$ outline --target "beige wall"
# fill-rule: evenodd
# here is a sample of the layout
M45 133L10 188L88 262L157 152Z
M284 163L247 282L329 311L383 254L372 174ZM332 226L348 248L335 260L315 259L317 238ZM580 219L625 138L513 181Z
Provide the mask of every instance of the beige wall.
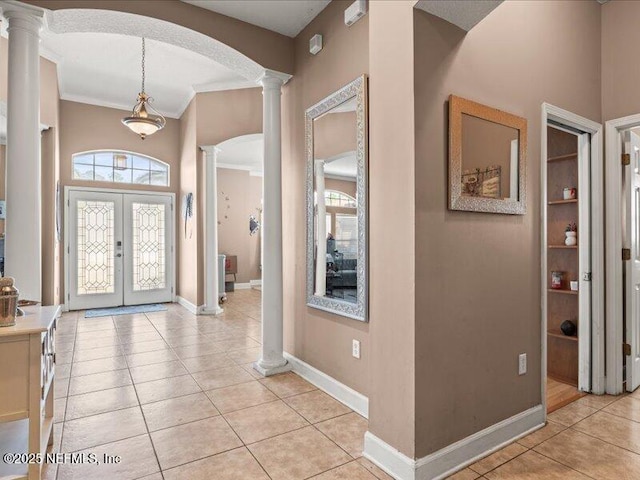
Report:
M283 106L283 194L284 290L285 350L343 383L364 394L369 395L370 369L369 324L322 312L306 306L306 162L304 140L304 117L306 109L361 75L368 72L368 16L350 27L344 25L344 9L352 2L335 0L295 38L295 65L294 78L284 87ZM323 35L324 49L315 57L308 52L309 38L318 32ZM362 359L358 360L351 356L352 339L361 340Z
M500 198L509 198L511 193L510 189L511 161L511 145L513 140L518 140L518 130L463 113L461 126L462 132L462 173L474 173L478 170L483 171L490 167L500 167Z
M178 294L198 306L204 305L205 296L205 256L204 249L206 238L204 224L206 196L203 156L200 147L218 144L235 137L262 132L262 95L260 87L245 89L200 93L196 95L180 119L181 129L180 143L181 147L181 198L188 192L194 192L194 216L189 223L192 238L184 239L184 221L180 221L182 232L179 267Z
M43 132L41 145L42 193L42 301L44 305L63 303L62 277L62 244L57 240L56 227L56 187L60 179L60 104L56 64L41 57L40 62L41 91L40 96L40 113L41 123L48 125L50 130Z
M141 190L179 193L180 155L179 144L180 124L178 120L168 119L165 129L143 140L121 124L121 119L131 112L122 110L68 101L60 101L60 166L59 171L61 187L72 186L129 190ZM74 154L87 151L112 149L128 151L150 156L170 165L170 187L97 182L73 179L72 158ZM176 223L176 232L179 233L179 225ZM60 271L59 277L64 277L64 272ZM175 200L179 207L179 197Z
M219 14L176 0L60 0L26 0L24 2L52 10L69 9L94 9L113 10L151 17L177 24L211 37L235 49L264 67L283 72L291 72L293 67L292 39L283 35Z
M640 64L635 56L637 47L640 43L640 32L637 27L637 21L640 16L640 2L615 0L601 6L602 18L602 115L604 121L640 113L640 90L637 86L637 81L640 76Z
M178 237L178 283L177 294L197 306L202 305L204 289L199 290L199 281L200 275L199 270L204 266L199 260L203 259L203 255L199 251L198 219L199 211L199 202L198 163L199 153L196 141L196 102L194 98L190 103L180 119L180 181L178 210L180 214L177 231ZM185 231L185 221L182 214L184 199L187 193L193 193L194 197L193 208L193 216L188 222Z
M355 181L351 182L351 181L332 179L334 178L325 178L325 190L333 190L345 193L354 198L356 197L356 191L357 185Z
M370 317L371 339L371 373L369 429L372 433L410 457L414 457L416 399L414 394L416 377L414 336L415 324L415 268L416 260L414 234L415 214L414 190L411 183L415 168L414 156L413 43L413 1L380 0L369 3L369 56L371 76L369 98L369 199Z
M356 150L356 130L357 128L355 112L339 112L325 115L313 121L314 135L314 158L319 159L327 159L346 152L352 152Z
M248 283L252 280L257 280L261 279L260 262L260 234L249 235L249 216L253 215L259 220L260 214L262 194L262 177L251 176L248 171L218 168L217 172L218 186L218 231L219 253L229 255L237 255L238 266L237 283Z
M257 88L242 89L202 93L196 94L197 108L197 142L199 146L217 145L227 140L240 136L251 134L262 133L262 88Z
M540 339L540 115L542 102L548 102L599 122L600 118L600 5L596 2L559 1L555 2L513 1L504 3L466 35L454 26L421 11L415 11L416 273L416 406L416 457L420 457L541 403ZM528 118L527 179L527 214L516 216L447 211L447 96L452 93ZM518 377L518 355L522 352L528 354L528 373Z
M120 189L139 189L159 191L178 192L180 172L180 121L168 118L166 127L161 131L142 140L121 123L121 119L131 113L129 111L62 100L61 105L61 123L60 127L61 149L61 179L64 186L87 186ZM133 185L129 184L90 182L72 179L72 156L77 153L94 150L123 150L150 156L170 165L170 187Z

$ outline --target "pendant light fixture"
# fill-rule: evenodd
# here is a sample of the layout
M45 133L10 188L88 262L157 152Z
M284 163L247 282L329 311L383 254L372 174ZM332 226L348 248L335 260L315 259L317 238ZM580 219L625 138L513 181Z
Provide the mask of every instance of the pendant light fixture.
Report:
M142 38L142 87L141 91L138 95L138 100L132 111L132 115L122 119L122 123L138 135L144 140L146 136L151 135L162 129L166 124L165 118L149 104L153 99L145 94L145 38Z

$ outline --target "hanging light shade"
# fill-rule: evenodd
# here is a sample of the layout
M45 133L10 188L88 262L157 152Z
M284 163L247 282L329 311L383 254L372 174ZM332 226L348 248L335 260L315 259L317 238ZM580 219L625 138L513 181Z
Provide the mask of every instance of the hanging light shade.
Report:
M149 104L153 100L145 92L145 38L142 38L142 87L141 91L138 95L138 100L132 111L132 115L122 119L122 123L135 133L139 135L143 141L146 137L162 129L166 124L165 118Z

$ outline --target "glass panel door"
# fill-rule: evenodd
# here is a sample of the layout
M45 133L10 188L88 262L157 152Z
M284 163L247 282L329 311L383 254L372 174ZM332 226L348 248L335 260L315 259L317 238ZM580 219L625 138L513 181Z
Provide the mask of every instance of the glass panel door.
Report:
M69 198L70 230L70 272L69 309L97 308L121 305L123 291L121 254L118 258L119 243L122 233L122 195L99 192L80 192L72 191Z
M159 195L140 195L126 194L124 200L124 237L125 241L124 282L125 288L124 305L164 302L172 301L171 282L171 236L172 232L171 213L171 197Z
M172 197L168 195L116 193L71 190L69 196L69 292L68 297L69 309L73 310L168 302L173 301L173 255L172 244L173 232Z

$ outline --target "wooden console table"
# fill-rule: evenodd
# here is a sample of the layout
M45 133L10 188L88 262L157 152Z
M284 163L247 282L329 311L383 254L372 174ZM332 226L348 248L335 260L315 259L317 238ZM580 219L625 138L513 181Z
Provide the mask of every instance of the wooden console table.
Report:
M53 419L55 356L55 340L56 320L60 313L60 306L36 307L24 307L25 315L17 318L15 327L0 327L0 456L6 453L17 454L46 454L47 446L53 443ZM13 479L40 480L43 463L26 463L7 464L0 457L0 477L7 476Z

